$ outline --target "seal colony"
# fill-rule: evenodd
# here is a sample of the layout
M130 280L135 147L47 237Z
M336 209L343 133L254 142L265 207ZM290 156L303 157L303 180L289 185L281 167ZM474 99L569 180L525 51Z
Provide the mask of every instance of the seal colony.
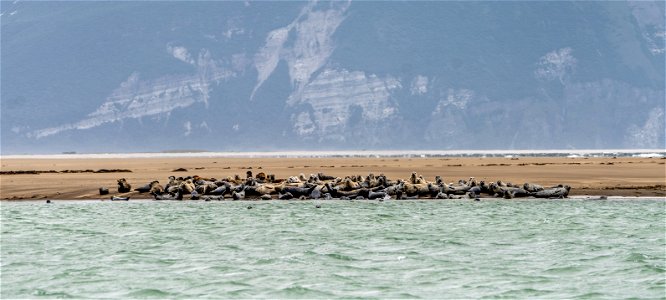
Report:
M196 175L183 177L170 176L166 185L162 186L156 179L133 191L140 193L147 193L153 196L155 200L245 200L336 199L346 200L431 199L458 199L503 198L507 199L520 198L567 198L571 187L563 184L547 187L532 183L518 185L500 180L493 182L478 181L473 177L448 183L440 176L436 176L432 182L415 172L406 180L401 179L391 180L383 174L375 175L371 173L366 176L356 175L337 177L326 175L322 173L312 174L308 177L302 174L284 179L277 178L272 174L259 173L253 176L252 171L248 171L244 179L239 175L222 179L200 177ZM117 180L119 193L130 193L131 186L124 177Z

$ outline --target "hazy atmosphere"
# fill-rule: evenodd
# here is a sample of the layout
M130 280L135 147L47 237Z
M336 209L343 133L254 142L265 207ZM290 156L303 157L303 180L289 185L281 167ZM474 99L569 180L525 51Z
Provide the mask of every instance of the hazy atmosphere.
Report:
M666 288L666 48L665 1L89 1L0 1L0 299L100 299L351 299L664 299Z
M622 148L664 149L665 145L664 2L386 2L57 2L1 1L1 154L80 152L123 152L185 150L240 151L332 149L589 149Z

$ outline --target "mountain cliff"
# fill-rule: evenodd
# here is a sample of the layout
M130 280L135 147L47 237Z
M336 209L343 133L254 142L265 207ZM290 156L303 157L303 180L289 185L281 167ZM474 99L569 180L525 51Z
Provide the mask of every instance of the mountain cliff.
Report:
M226 151L310 149L540 149L665 148L665 49L664 2L154 2L1 2L0 134L2 154L23 153L159 151L173 149L198 149Z

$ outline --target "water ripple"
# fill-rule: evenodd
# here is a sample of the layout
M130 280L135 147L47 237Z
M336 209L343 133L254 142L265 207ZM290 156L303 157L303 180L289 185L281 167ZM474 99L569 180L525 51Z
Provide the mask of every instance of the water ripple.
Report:
M50 205L34 202L2 203L0 298L400 298L611 298L663 298L666 284L666 223L665 199L650 200L566 201L537 200L521 201L498 200L478 202L460 201L318 201L319 210L309 201L221 202L56 202Z

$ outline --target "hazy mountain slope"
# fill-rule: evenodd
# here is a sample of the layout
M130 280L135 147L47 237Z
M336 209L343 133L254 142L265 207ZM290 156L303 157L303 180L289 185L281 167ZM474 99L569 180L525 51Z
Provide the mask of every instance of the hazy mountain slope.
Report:
M81 152L156 151L171 149L242 150L301 149L417 149L665 148L664 2L470 2L76 2L1 2L0 128L2 153L77 151Z

